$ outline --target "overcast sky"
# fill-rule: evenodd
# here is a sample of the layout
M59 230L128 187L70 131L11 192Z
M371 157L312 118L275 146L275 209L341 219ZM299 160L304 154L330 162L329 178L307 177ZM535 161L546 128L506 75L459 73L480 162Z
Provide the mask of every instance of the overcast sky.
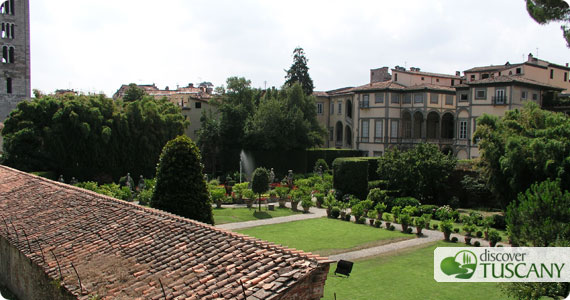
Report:
M251 80L254 87L283 85L285 72L292 64L292 50L299 45L304 48L316 90L328 90L348 86L362 85L369 82L369 69L385 66L413 66L429 72L452 73L477 66L520 62L530 52L554 63L563 64L570 61L570 52L563 39L559 24L538 25L526 13L524 0L499 0L337 1L291 0L285 1L147 0L30 0L31 29L32 87L49 93L57 89L73 89L85 92L103 92L110 96L124 83L155 84L160 88L210 81L216 86L223 85L229 76L241 76Z

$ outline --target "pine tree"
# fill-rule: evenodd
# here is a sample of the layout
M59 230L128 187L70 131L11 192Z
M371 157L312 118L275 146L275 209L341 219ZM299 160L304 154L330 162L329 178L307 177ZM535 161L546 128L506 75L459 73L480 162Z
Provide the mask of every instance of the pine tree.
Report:
M570 47L570 6L565 0L526 0L527 11L534 20L540 24L547 24L551 22L560 22L564 23L561 27L563 32L563 36L567 43L567 46Z
M287 75L284 77L286 78L285 85L288 86L292 86L296 83L299 82L301 85L305 94L310 96L313 92L313 82L308 72L307 60L303 48L297 47L293 52L293 63L288 71L286 69Z

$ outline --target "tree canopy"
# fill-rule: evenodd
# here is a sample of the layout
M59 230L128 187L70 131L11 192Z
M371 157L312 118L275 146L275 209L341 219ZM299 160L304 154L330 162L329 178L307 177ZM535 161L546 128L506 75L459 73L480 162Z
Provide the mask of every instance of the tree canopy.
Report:
M313 92L313 82L308 72L309 69L307 64L308 60L305 56L305 53L302 47L296 47L293 52L293 63L289 69L290 70L286 70L286 77L285 86L292 86L296 83L300 83L305 94L310 96Z
M269 188L269 172L264 168L260 167L255 169L252 175L252 190L253 192L258 194L258 199L259 211L261 211L261 194L266 192Z
M140 100L146 95L146 91L134 83L130 83L128 87L124 94L123 101L131 101Z
M392 190L399 190L402 196L411 196L417 199L421 199L423 203L435 203L442 204L442 193L445 189L445 185L449 176L455 167L456 161L454 157L443 154L435 145L422 143L407 151L401 151L395 148L388 151L378 160L378 170L379 178L388 181L388 188Z
M2 132L4 139L4 164L25 171L52 171L69 177L73 176L81 180L96 180L101 182L115 180L129 172L133 174L141 174L148 178L153 176L161 149L168 140L184 132L187 122L181 114L179 108L166 100L158 100L148 97L132 102L114 101L103 96L84 96L66 95L60 98L48 96L21 102L5 122L5 126Z
M525 191L535 182L541 182L547 179L560 179L562 190L568 190L570 186L570 119L563 114L542 110L534 103L527 103L524 108L508 111L503 118L487 115L481 116L477 121L477 129L474 135L474 140L479 140L479 147L481 154L481 163L489 188L503 201L504 206L516 199L518 194Z
M156 171L156 185L150 203L151 207L167 211L178 215L210 224L214 224L212 209L206 183L204 179L200 153L194 142L189 138L185 136L178 136L166 144L160 156L159 162Z
M562 0L526 0L526 6L529 14L534 20L540 24L547 24L551 22L562 22L563 24L561 27L563 34L563 36L567 43L567 46L570 47L570 6L566 1Z

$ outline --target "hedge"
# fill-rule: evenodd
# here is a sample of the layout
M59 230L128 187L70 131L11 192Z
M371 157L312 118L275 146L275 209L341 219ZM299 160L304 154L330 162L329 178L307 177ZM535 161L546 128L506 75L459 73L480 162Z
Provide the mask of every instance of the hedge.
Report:
M344 194L351 194L361 199L365 199L368 192L368 160L359 157L357 158L338 158L333 161L333 184L334 188L340 191Z
M362 156L362 151L359 150L347 149L323 148L315 148L306 150L306 163L307 171L311 172L317 160L321 158L325 160L330 167L335 159L343 157L358 157Z
M379 180L378 169L379 165L378 161L379 157L362 157L362 159L366 160L368 163L368 180L370 181Z

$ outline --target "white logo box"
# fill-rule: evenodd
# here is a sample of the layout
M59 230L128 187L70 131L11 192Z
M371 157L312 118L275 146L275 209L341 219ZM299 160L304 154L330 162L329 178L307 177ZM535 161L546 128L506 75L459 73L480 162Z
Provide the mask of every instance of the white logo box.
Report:
M570 282L570 247L441 247L434 249L434 279L439 282ZM445 259L443 271L442 263ZM466 278L471 274L471 278Z

